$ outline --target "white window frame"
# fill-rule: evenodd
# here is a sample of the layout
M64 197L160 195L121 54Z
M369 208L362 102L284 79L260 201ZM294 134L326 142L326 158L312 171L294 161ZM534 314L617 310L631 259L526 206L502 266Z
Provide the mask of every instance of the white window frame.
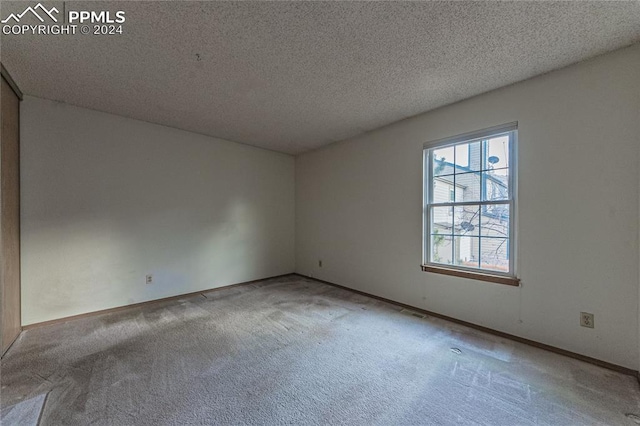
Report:
M438 269L458 271L465 273L513 278L517 277L516 267L517 245L517 152L518 122L513 122L489 128L428 142L423 145L423 266ZM448 207L470 205L483 205L509 204L509 271L505 272L447 264L431 262L431 210L435 207ZM505 135L509 135L509 200L492 201L447 202L437 203L432 202L432 194L430 190L432 183L433 151L444 147L481 141ZM483 157L480 162L484 164Z

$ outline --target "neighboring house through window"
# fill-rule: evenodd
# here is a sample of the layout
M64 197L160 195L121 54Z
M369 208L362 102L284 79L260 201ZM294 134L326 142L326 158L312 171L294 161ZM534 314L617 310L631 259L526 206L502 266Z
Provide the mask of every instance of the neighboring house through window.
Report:
M515 277L515 231L514 227L515 207L515 147L517 136L517 122L505 125L424 144L424 255L423 264L434 268L444 268L469 272Z

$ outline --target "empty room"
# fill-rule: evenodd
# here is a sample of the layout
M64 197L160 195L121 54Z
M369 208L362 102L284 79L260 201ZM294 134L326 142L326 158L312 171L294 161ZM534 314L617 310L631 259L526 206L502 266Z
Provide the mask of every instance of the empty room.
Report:
M4 1L0 2L0 137L0 424L5 425L628 425L640 425L640 1Z

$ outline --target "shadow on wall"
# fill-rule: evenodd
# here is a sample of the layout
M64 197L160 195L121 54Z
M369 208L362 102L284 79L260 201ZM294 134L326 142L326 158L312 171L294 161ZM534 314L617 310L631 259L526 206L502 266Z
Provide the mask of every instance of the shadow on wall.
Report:
M216 208L193 208L167 205L163 211L132 212L129 218L108 217L104 213L100 219L69 217L67 223L40 223L39 230L31 230L24 236L26 249L43 261L34 269L29 261L24 264L26 279L30 285L36 280L37 286L25 288L38 292L36 309L49 312L54 317L67 316L90 299L92 307L126 304L205 289L246 280L245 277L260 278L273 262L269 255L270 246L267 223L261 223L258 206L237 198L228 200ZM153 282L146 285L145 274L153 274Z
M286 273L293 272L294 170L293 157L164 127L34 98L27 98L23 105L22 247L23 325ZM145 284L146 274L153 274L153 283Z

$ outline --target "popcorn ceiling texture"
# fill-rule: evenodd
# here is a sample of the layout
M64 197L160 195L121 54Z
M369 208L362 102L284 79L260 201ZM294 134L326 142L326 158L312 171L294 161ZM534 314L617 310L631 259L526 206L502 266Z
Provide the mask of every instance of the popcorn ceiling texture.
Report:
M67 10L125 10L124 35L102 36L88 35L58 36L2 35L2 60L24 93L293 154L308 151L332 142L342 140L416 114L549 71L624 46L640 41L640 2L211 2L66 2ZM2 2L2 16L24 9L23 2Z

